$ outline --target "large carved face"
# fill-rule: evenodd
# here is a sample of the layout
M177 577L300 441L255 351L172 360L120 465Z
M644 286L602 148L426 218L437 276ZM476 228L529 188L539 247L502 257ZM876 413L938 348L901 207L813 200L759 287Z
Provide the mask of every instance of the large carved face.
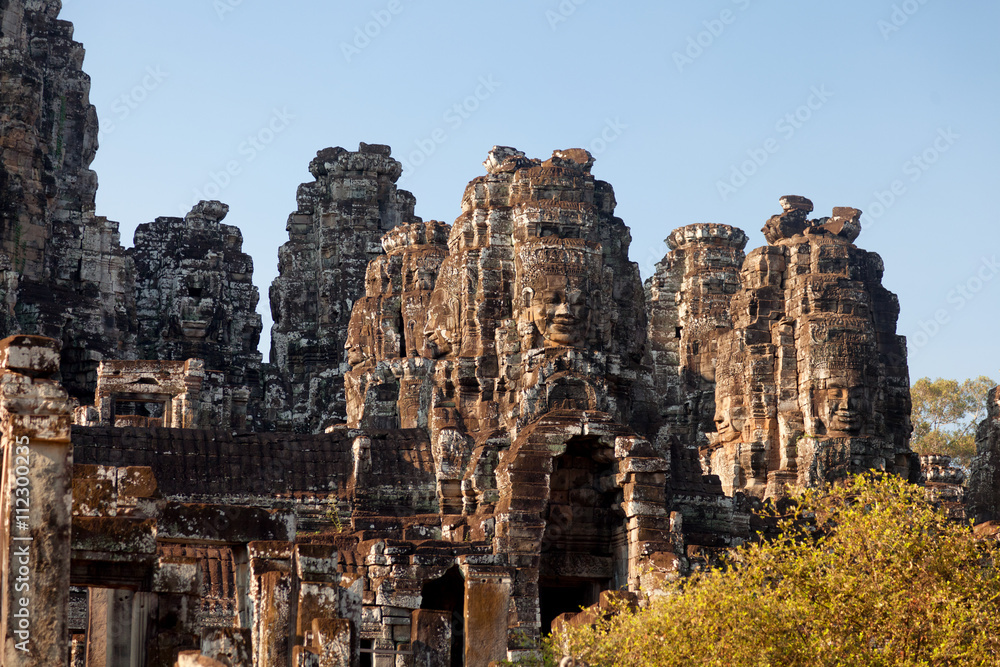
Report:
M175 324L186 338L205 338L208 334L208 328L214 317L218 292L218 283L209 272L200 270L191 270L189 274L180 278L177 290L176 309L172 316Z
M547 274L541 276L533 283L529 308L529 316L542 338L546 347L568 346L583 347L586 341L589 325L589 295L585 289L584 282L565 275Z
M722 444L742 440L743 429L746 422L746 412L743 404L742 397L725 396L717 399L716 404L715 420L717 443Z
M459 336L460 326L458 314L457 294L453 294L445 289L438 289L433 293L428 310L428 316L424 331L427 350L432 359L446 356L455 350Z
M825 427L827 435L835 437L848 437L862 434L868 422L871 405L867 388L861 381L860 377L848 377L827 379L826 386L814 390L813 401L819 419Z
M346 359L352 368L356 368L371 359L374 346L372 316L366 309L370 297L365 297L360 305L356 307L348 327L347 336L344 347Z

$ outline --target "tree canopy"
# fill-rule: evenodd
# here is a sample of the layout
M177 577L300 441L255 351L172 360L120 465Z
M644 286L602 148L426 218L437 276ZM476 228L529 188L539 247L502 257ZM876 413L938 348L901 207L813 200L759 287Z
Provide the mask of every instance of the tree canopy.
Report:
M920 454L938 453L952 456L959 465L967 466L975 452L975 431L977 423L985 417L987 391L998 383L985 375L960 382L953 379L938 379L921 378L911 386L913 432L910 446Z
M923 489L892 476L858 476L847 483L802 495L793 513L779 520L780 538L753 543L736 550L727 568L702 573L672 585L645 607L632 613L625 606L593 626L565 627L548 640L547 660L556 663L566 654L591 667L696 665L755 666L806 666L969 665L1000 664L1000 576L996 569L997 543L977 541L968 526L951 521L925 499Z

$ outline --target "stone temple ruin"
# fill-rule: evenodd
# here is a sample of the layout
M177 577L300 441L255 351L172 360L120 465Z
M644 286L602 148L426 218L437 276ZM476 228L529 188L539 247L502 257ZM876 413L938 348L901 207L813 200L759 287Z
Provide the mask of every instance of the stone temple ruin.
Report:
M386 145L323 149L309 165L315 181L300 186L269 297L273 321L269 364L256 352L261 328L250 258L222 202L201 202L184 218L164 217L138 227L132 248L121 247L116 224L94 214L97 120L82 67L83 51L52 0L2 0L0 127L0 296L0 432L4 461L0 510L3 664L188 666L485 665L528 657L558 617L607 600L607 591L645 591L704 566L724 550L752 537L752 505L873 468L919 480L921 464L911 450L905 341L895 333L898 303L882 285L882 260L857 246L861 212L847 207L810 221L811 202L789 195L763 228L768 245L745 254L746 233L728 225L691 224L670 233L669 252L644 285L628 256L630 237L610 184L593 177L593 157L583 149L557 150L544 162L509 147L494 147L461 198L461 215L451 224L414 217L414 196L394 185L402 170ZM970 513L998 520L999 419L993 399L972 475ZM940 461L927 461L929 484L949 482Z

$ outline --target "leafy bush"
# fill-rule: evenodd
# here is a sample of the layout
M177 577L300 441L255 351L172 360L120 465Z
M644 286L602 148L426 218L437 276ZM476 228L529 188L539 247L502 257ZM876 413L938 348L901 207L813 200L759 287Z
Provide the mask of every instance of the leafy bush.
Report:
M549 639L547 659L558 663L562 655L571 655L592 667L696 665L765 666L995 665L1000 664L1000 578L995 567L996 543L977 542L968 526L952 522L925 500L923 490L892 476L859 476L844 484L802 495L792 515L780 519L781 537L771 541L751 544L735 551L726 569L697 575L677 584L634 614L624 609L592 627L566 628Z

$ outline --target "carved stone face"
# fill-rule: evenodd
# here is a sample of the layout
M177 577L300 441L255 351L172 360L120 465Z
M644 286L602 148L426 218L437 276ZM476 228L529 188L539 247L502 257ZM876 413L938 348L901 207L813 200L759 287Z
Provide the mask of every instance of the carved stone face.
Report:
M424 333L426 341L426 347L432 359L449 355L455 348L459 333L460 325L457 310L457 304L451 301L458 298L458 294L452 294L443 288L433 292L428 310L428 315Z
M208 328L214 316L218 289L217 283L209 272L198 270L193 270L182 279L178 289L175 312L172 316L175 324L186 338L204 339L208 334Z
M435 271L425 266L421 266L417 268L414 288L420 290L429 290L433 289L436 276Z
M348 328L347 336L344 347L346 359L352 368L356 368L370 359L373 348L372 324L368 313L359 311L357 316L353 315Z
M814 390L813 401L820 420L826 428L827 435L835 437L847 437L861 434L868 422L868 415L871 410L871 403L868 397L868 389L860 382L861 378L856 378L856 382L849 378L834 378L827 381L826 387Z
M366 357L359 340L355 337L353 341L351 335L345 343L346 357L349 364L354 368L364 362Z
M582 280L574 280L564 275L547 274L540 277L534 282L529 309L529 316L542 338L546 347L584 346L589 328L589 297L584 288Z
M717 437L717 442L721 444L740 441L746 420L746 414L741 397L726 396L717 399L716 404L715 421Z

